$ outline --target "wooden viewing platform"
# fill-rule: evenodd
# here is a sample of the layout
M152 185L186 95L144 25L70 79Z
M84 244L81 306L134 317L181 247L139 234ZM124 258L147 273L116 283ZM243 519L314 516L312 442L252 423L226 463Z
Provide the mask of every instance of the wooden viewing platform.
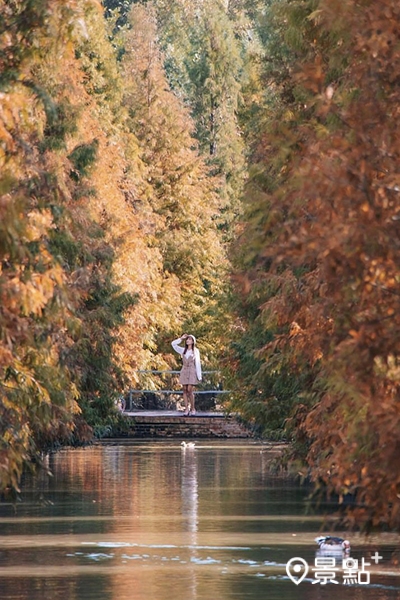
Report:
M156 437L171 438L175 437L186 438L246 438L253 437L252 432L241 423L236 415L218 410L217 399L230 392L222 388L219 371L203 371L203 381L195 390L196 404L196 414L192 416L184 416L182 401L183 389L177 389L177 378L180 372L176 370L137 370L136 387L129 389L121 398L120 408L129 421L129 427L126 436L135 438ZM155 389L148 388L149 382Z
M191 438L247 438L252 437L252 433L240 422L235 415L228 415L222 412L212 412L198 411L192 416L184 416L182 411L174 410L128 410L123 413L131 422L129 430L125 436L135 438L158 437L166 438L170 437Z

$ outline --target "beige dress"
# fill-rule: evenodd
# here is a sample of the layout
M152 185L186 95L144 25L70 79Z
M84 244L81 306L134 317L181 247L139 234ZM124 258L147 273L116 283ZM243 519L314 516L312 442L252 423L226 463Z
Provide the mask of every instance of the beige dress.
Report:
M195 359L193 353L188 357L184 354L182 354L183 366L180 373L179 379L180 385L197 385L199 382L196 372Z

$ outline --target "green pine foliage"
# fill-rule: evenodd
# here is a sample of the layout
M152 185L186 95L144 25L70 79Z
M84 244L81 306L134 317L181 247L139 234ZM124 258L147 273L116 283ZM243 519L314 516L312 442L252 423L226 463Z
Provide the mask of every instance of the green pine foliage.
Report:
M231 223L240 210L240 198L246 173L245 150L239 115L242 105L242 89L248 77L250 46L247 31L248 19L244 18L242 11L231 9L223 2L204 2L173 0L168 3L160 1L141 4L152 8L155 13L160 48L163 54L163 65L171 88L188 106L194 122L193 136L197 139L200 151L210 167L212 175L218 178L217 191L221 201L220 227L228 238Z
M71 162L73 167L70 172L70 177L76 182L80 181L82 177L89 175L90 169L95 162L98 149L98 144L97 140L93 140L90 144L80 144L76 146L68 156L68 158Z

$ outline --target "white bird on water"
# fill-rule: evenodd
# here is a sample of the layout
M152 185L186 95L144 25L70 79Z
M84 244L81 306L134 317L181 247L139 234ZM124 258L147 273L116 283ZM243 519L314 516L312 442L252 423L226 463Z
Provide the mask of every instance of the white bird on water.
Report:
M188 442L182 441L181 444L182 449L191 448L195 448L195 443L193 442Z

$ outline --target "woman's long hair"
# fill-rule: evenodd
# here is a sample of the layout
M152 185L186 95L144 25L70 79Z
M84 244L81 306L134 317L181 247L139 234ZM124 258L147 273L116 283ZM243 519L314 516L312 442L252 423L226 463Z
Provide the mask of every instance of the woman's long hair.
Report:
M195 338L191 335L187 336L190 337L192 340L193 341L192 346L193 355L195 354L194 352L195 348L195 344L196 344ZM187 349L188 351L187 340L189 338L186 338L185 341L185 346L183 354L186 354Z

